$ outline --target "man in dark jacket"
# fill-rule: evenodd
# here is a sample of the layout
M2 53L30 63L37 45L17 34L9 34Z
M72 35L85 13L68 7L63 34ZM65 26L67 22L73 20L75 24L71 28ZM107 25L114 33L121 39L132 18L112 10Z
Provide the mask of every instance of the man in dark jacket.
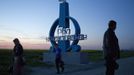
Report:
M104 57L106 62L105 66L106 64L106 75L114 75L115 70L118 69L119 66L116 62L116 60L120 58L120 50L118 42L118 38L116 36L114 30L115 32L116 26L116 22L114 20L110 20L112 21L109 21L108 28L104 35L103 42Z
M62 59L61 53L61 49L58 47L58 43L57 45L56 43L54 47L56 48L54 49L56 54L55 61L57 72L58 75L60 72L60 68L62 73L64 70L64 63Z

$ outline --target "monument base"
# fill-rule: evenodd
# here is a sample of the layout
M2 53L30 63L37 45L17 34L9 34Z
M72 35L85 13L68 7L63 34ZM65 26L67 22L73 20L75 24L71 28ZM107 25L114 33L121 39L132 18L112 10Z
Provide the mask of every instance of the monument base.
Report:
M88 64L89 63L89 59L88 56L89 58L88 53L82 52L65 52L63 53L62 54L62 60L63 60L65 64ZM55 63L55 53L50 53L52 52L48 53L44 53L43 56L43 62L50 63Z

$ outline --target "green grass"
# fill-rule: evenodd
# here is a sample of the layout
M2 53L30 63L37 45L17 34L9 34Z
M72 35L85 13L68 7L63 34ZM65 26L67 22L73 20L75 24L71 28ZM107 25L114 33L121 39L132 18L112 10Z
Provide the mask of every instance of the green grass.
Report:
M24 50L24 55L26 62L26 66L30 66L34 67L39 66L46 66L51 67L52 65L47 64L43 62L41 62L43 58L42 59L42 54L43 52L47 52L47 50ZM8 72L9 68L12 64L13 63L12 58L13 58L12 54L12 50L4 49L0 49L0 75L9 75Z
M48 50L24 50L24 56L26 60L26 66L30 66L34 67L39 66L51 67L54 65L47 64L43 62L42 63L43 57L44 56L42 56L44 52L48 52ZM10 65L11 67L12 59L12 50L4 49L0 49L0 75L9 75L8 73L8 69ZM92 62L96 62L104 60L103 57L103 52L100 50L83 50L80 52L84 52L88 53L89 57L89 60ZM134 56L134 50L130 50L132 51L121 51L120 56L121 54L121 58L131 57Z
M24 56L26 60L26 64L29 66L35 67L38 66L48 66L48 67L52 66L52 65L44 63L43 61L42 63L43 58L43 54L44 52L48 52L48 50L25 50L24 52Z
M8 75L8 72L7 72L10 65L11 60L10 62L11 55L11 51L7 50L2 50L4 49L0 50L0 75Z
M101 50L84 50L80 52L85 52L89 53L89 60L92 62L96 62L104 60L103 53L103 51ZM120 54L120 58L134 57L134 50L121 50Z
M97 62L103 60L103 52L99 50L84 50L80 52L84 52L88 53L89 61L92 62Z
M134 57L134 50L128 51L123 50L122 52L121 50L120 56L121 54L121 58Z

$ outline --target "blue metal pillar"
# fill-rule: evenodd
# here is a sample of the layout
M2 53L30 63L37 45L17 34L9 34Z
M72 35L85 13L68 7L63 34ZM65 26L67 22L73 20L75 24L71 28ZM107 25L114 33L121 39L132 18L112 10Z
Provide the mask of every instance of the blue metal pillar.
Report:
M69 4L64 0L59 0L61 1L60 5L59 18L57 19L56 20L53 24L50 30L49 35L49 39L52 45L52 47L50 47L50 50L53 50L53 46L57 43L62 51L63 52L71 51L75 52L79 52L81 49L82 48L78 45L77 45L79 41L80 40L84 40L86 38L84 34L81 34L81 30L79 25L77 21L73 18L69 16ZM76 32L72 35L70 35L70 32L69 34L69 36L67 32L69 29L69 32L71 31L70 28L69 20L71 20L74 25L75 31ZM58 34L60 33L64 35L62 35L54 36L55 33L57 26L59 30L58 30ZM61 32L59 32L60 29ZM73 42L70 42L71 41Z
M59 20L59 27L65 28L69 28L69 18L66 17L69 17L69 4L65 1L66 2L60 3L60 7ZM68 51L67 50L67 47L68 49L70 45L70 41L68 40L58 40L58 44L60 49L64 52Z

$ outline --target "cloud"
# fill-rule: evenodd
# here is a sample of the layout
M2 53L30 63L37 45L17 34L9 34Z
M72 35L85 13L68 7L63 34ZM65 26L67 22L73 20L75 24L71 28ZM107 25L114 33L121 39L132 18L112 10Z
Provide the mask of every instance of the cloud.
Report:
M13 43L4 41L2 42L0 42L0 48L3 49L12 49L13 47Z
M14 27L11 27L11 25L0 25L0 30L1 34L6 34L4 35L8 34L12 34L13 38L15 34L16 35L20 35L27 36L26 32L25 34L24 31L22 31ZM9 26L10 26L10 27L9 28Z
M42 44L36 44L24 43L26 44L22 44L25 50L26 49L49 49L50 48L50 44L44 44L46 43Z
M0 42L4 42L6 40L0 40Z
M5 42L3 43L7 42L11 42L13 39L13 37L7 36L2 36L1 34L0 38L0 42Z
M0 36L1 38L12 39L14 37L8 36L4 35L6 36Z
M42 39L46 39L46 37L45 36L41 36L38 38Z

